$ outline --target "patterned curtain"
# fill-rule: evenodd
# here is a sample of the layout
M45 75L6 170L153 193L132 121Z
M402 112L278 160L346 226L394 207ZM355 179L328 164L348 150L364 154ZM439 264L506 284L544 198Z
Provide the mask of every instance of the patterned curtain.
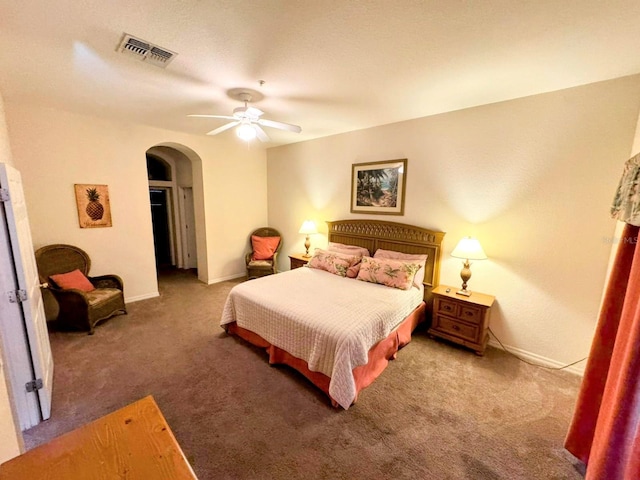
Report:
M615 219L622 221L635 226L640 226L640 153L628 160L625 164L624 170L617 189L611 209L611 216Z

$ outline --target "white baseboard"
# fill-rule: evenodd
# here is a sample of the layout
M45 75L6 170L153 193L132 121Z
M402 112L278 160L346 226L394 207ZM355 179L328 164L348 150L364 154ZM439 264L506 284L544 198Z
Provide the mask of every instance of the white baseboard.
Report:
M153 292L136 296L130 297L125 297L125 303L131 303L139 301L157 297L159 296L159 292L155 291L157 292ZM240 274L236 274L225 277L218 278L211 280L207 283L209 285L246 276L246 273L242 273Z
M542 365L555 368L564 366L565 364L549 358L515 347L508 345L504 345L507 350L528 361ZM587 360L585 360L562 370L580 376L584 376L584 370L586 366ZM502 346L490 335L489 345L504 351Z
M228 276L212 279L207 282L208 285L213 285L211 284L219 283L224 281L231 280L239 278L246 276L246 272L239 274L235 274Z
M125 303L131 303L139 301L157 297L159 296L159 292L155 291L157 292L153 292L146 294L130 297L125 297Z

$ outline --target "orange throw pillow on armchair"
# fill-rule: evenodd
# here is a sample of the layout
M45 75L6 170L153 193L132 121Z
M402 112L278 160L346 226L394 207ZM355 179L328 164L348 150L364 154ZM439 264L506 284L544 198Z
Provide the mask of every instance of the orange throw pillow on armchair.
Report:
M271 260L280 242L280 237L263 237L252 235L251 237L251 241L253 249L253 260Z
M96 289L89 280L78 268L68 273L52 275L49 278L59 287L63 289L77 289L86 292L90 292Z

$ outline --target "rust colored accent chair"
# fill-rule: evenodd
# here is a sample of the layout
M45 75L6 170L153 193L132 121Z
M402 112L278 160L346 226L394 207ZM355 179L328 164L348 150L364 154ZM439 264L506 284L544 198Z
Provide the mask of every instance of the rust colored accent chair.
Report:
M245 257L248 280L277 273L277 256L282 244L280 233L275 228L263 227L252 232L249 238L251 250Z
M117 314L126 314L123 291L123 281L118 275L106 275L95 277L88 276L91 264L90 258L86 252L76 246L61 244L55 244L42 247L35 252L35 256L41 285L53 294L59 306L57 320L59 327L80 330L88 330L90 335L94 333L94 329L97 323Z

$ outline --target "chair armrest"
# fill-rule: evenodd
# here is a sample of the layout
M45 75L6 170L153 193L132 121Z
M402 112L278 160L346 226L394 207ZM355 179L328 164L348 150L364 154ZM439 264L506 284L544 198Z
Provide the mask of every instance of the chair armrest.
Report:
M245 258L245 264L248 265L251 260L251 259L253 252L248 252L250 253L246 253Z
M273 269L274 273L277 273L277 261L278 253L277 251L273 254L272 261Z
M59 304L72 305L77 305L88 309L89 302L86 296L85 292L77 289L64 289L56 288L49 286L48 290L54 295Z
M88 277L92 284L97 288L116 288L123 291L123 282L121 278L117 275L110 274L94 277Z

